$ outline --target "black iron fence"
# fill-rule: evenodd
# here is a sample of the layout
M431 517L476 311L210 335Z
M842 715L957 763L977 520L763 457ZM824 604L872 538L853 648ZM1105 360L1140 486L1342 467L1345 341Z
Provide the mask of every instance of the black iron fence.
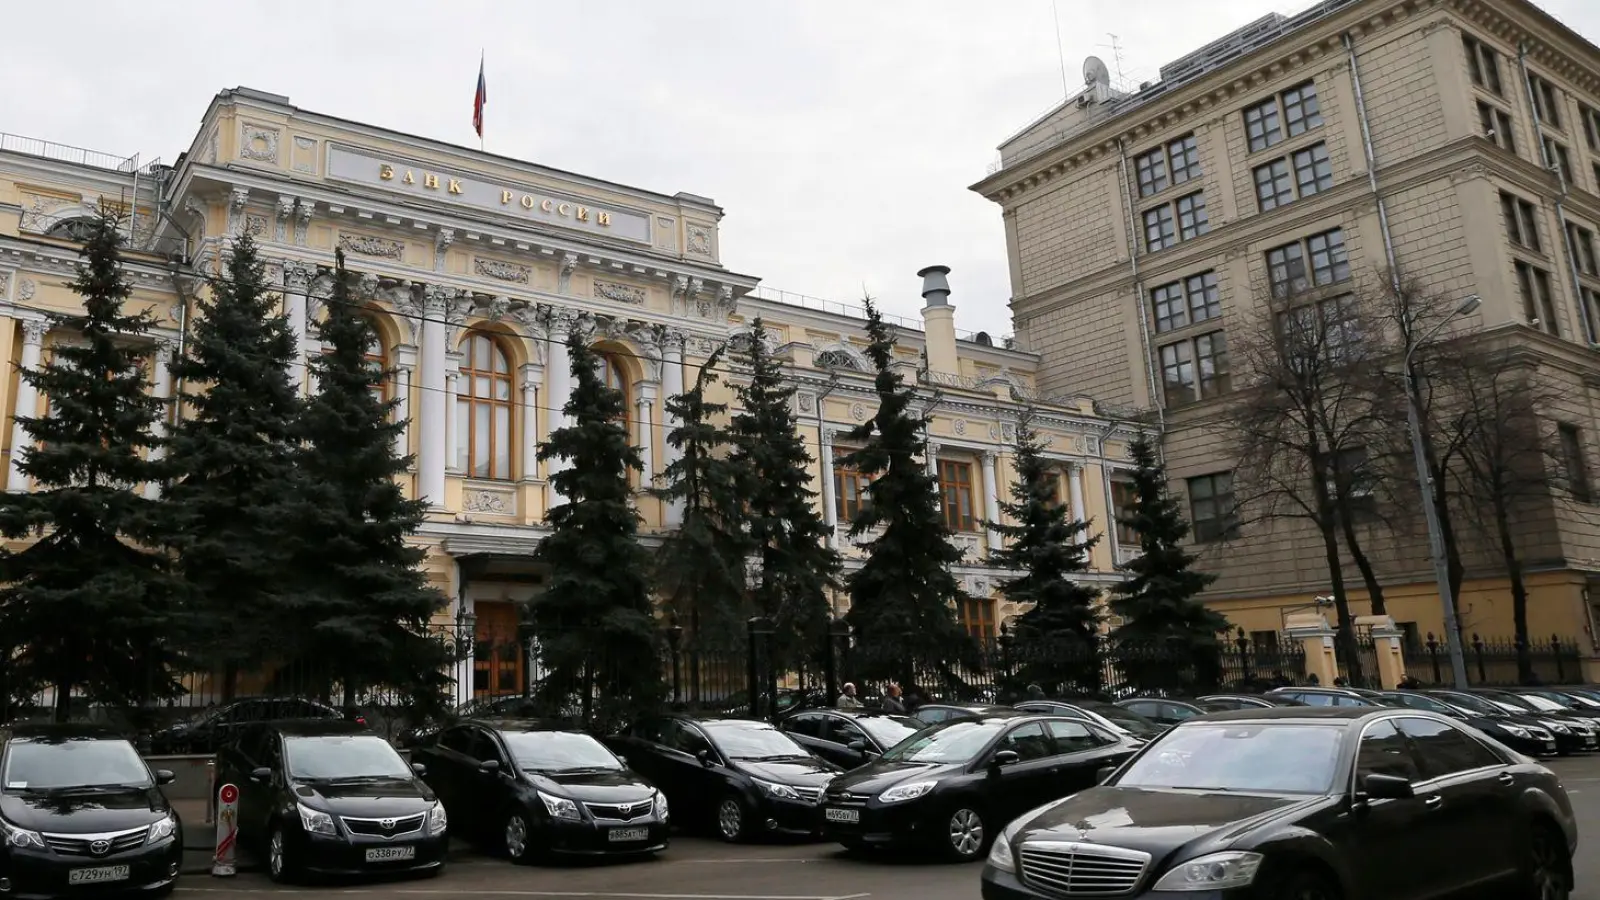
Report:
M1493 637L1485 638L1475 633L1464 643L1463 654L1468 681L1473 685L1502 686L1525 684L1570 684L1582 680L1582 652L1578 639L1556 635L1529 641L1524 649L1516 638ZM1454 681L1449 643L1429 632L1425 639L1405 648L1407 674L1423 683L1433 685L1452 685Z

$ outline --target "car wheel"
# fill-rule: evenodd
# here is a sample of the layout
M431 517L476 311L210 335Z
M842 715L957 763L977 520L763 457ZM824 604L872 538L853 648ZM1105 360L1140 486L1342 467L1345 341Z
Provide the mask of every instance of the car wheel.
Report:
M1568 900L1570 893L1569 881L1567 875L1567 857L1565 840L1551 827L1544 825L1533 828L1527 852L1528 856L1523 866L1525 887L1521 895L1529 900Z
M267 844L266 857L267 872L270 879L274 882L282 884L291 884L296 880L298 873L296 861L293 859L286 833L282 825L275 823L271 829Z
M945 823L945 852L952 859L963 862L979 859L987 851L990 837L982 814L972 807L960 806L951 811Z
M527 863L532 857L532 829L527 815L522 809L514 809L508 815L502 830L502 840L505 853L514 863Z
M716 832L721 839L730 843L742 842L746 837L748 829L748 817L744 806L736 796L728 796L718 806L716 812Z

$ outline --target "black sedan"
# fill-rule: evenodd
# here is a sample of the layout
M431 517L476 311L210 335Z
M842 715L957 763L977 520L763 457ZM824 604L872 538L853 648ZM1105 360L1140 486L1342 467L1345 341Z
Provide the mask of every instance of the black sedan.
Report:
M981 881L985 900L1018 900L1087 893L1128 897L1256 897L1331 900L1362 898L1401 900L1460 895L1473 888L1491 888L1484 896L1561 898L1572 888L1577 832L1571 804L1555 773L1482 737L1452 720L1421 711L1384 707L1256 710L1217 714L1181 724L1150 745L1101 785L1018 818L994 844Z
M1118 701L1113 705L1132 712L1161 726L1170 727L1190 718L1205 714L1209 711L1198 704L1176 699L1165 698L1139 697Z
M1519 752L1532 756L1554 755L1558 750L1558 745L1554 734L1535 722L1515 719L1508 714L1471 708L1459 702L1452 703L1443 698L1412 691L1398 691L1386 692L1389 697L1401 705L1442 715L1463 722Z
M167 727L150 735L150 750L154 755L210 753L233 741L238 731L260 722L290 719L318 719L339 720L347 718L360 724L366 724L359 715L348 715L333 707L315 700L292 698L249 697L203 710L187 720Z
M848 770L865 764L926 726L922 721L905 715L847 710L815 710L793 714L780 721L779 728L816 756Z
M88 725L28 725L0 731L0 897L61 896L112 891L170 892L178 877L183 856L181 823L159 787L174 780L172 771L150 770L130 742L111 732Z
M760 834L815 834L820 826L817 804L823 789L840 769L815 757L788 736L768 723L730 718L665 716L643 719L625 734L608 739L607 744L666 794L677 822L706 827L728 842L746 841Z
M1305 705L1285 697L1269 697L1251 694L1212 694L1197 698L1196 702L1209 712L1248 709L1268 709L1283 706Z
M1600 741L1600 735L1591 719L1571 715L1557 704L1534 697L1525 697L1508 691L1478 688L1470 690L1470 695L1486 701L1511 714L1532 718L1556 735L1559 752L1565 755L1577 752L1594 751Z
M1139 714L1112 703L1086 698L1074 698L1067 700L1028 700L1017 704L1017 709L1036 714L1060 715L1084 720L1132 739L1143 741L1154 737L1165 731L1166 727L1150 720Z
M922 732L892 749L879 760L834 779L823 796L824 834L851 849L897 845L921 847L961 861L980 859L999 827L1042 801L1064 796L1096 784L1100 768L1119 763L1134 754L1137 745L1125 737L1082 720L1054 716L1020 715L1013 711L1007 716L955 720Z
M514 861L525 862L544 853L587 856L651 854L667 848L669 824L667 799L654 786L628 769L622 761L593 736L536 720L472 720L451 726L413 750L412 759L424 766L423 776L446 807L456 831L501 850Z
M447 819L445 808L390 743L358 724L341 721L310 720L259 724L240 733L237 740L217 753L218 781L239 787L238 844L264 855L269 878L290 883L311 874L382 874L398 872L438 873L445 863Z
M952 720L978 718L1005 714L1015 711L1008 707L973 703L926 703L917 707L910 715L927 725L938 724Z
M441 720L429 720L401 731L394 742L402 749L409 749L425 743L447 725L468 719L493 718L537 718L543 707L534 699L517 696L478 698L459 705Z

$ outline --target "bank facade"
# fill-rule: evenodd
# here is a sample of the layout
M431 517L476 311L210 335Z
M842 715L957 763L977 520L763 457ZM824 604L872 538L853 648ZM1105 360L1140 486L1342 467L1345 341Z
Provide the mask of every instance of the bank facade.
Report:
M306 359L322 350L314 330L328 291L335 249L343 249L381 340L374 359L395 373L384 389L408 424L396 450L414 457L406 487L431 505L420 534L430 580L451 599L439 622L469 623L482 651L459 675L461 694L516 691L529 676L515 642L519 606L539 593L546 574L531 561L555 497L537 445L557 426L572 386L564 338L575 327L589 333L611 383L627 397L631 435L645 462L636 497L646 543L674 527L678 513L645 491L672 460L664 400L679 392L711 351L763 319L762 339L787 363L820 502L848 570L862 558L846 532L863 487L860 477L835 463L849 449L846 434L876 410L862 319L842 306L758 290L758 279L724 267L718 242L722 210L708 197L655 193L301 110L282 97L242 87L217 94L192 142L172 165L146 164L41 142L9 139L0 149L0 355L14 363L1 381L7 490L30 489L14 461L29 439L11 417L43 409L44 399L17 378L16 368L37 366L66 335L52 330L44 314L78 306L67 286L77 259L79 224L106 203L133 210L126 269L134 288L131 306L153 308L161 320L151 389L165 398L183 394L167 372L227 242L244 233L255 236L300 347L291 375L307 391ZM928 466L939 477L943 512L966 556L956 570L973 599L956 612L972 634L988 638L1018 612L995 593L1003 573L982 561L996 536L986 530L1012 480L1011 446L1017 414L1031 402L1061 476L1059 496L1105 531L1109 497L1124 495L1131 429L1082 396L1043 397L1038 390L1039 357L983 335L957 336L952 306L932 294L920 321L898 321L900 365L919 388L931 420ZM1110 583L1131 549L1113 527L1091 554L1093 581ZM906 291L922 291L916 273L907 273Z

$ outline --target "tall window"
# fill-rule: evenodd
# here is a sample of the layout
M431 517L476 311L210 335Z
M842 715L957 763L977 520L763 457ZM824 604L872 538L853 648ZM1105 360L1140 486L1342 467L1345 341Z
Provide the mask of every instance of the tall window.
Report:
M472 333L462 345L463 359L457 393L457 467L472 477L496 479L512 478L512 377L508 356L496 339L481 333Z
M972 477L972 467L970 463L941 460L938 464L938 472L943 514L946 526L953 532L971 532L976 530Z
M623 411L621 419L631 436L633 432L633 420L628 411L631 407L629 383L626 370L616 355L608 353L599 353L598 358L599 371L606 386L621 393Z
M1193 536L1197 542L1213 542L1238 537L1238 524L1230 471L1190 478L1187 483Z
M1529 75L1530 86L1534 99L1535 109L1539 116L1541 124L1560 129L1562 124L1560 104L1561 92L1549 82L1537 75Z
M994 600L986 598L964 598L958 601L958 615L961 625L974 640L985 641L995 638L996 630L995 625Z
M1498 53L1472 36L1463 35L1463 44L1467 56L1470 76L1473 83L1500 96L1503 92L1500 74Z
M1244 109L1244 119L1250 153L1254 153L1276 145L1287 137L1292 138L1321 125L1323 121L1314 82L1307 82Z
M836 464L833 473L835 488L835 505L837 522L850 523L867 501L866 489L871 479L854 468Z
M1477 106L1482 132L1481 136L1511 153L1516 153L1516 147L1513 124L1509 113L1486 102L1478 101Z
M382 376L382 380L373 386L371 390L376 401L382 405L390 401L390 376L388 375L390 364L387 353L387 348L377 324L369 319L373 333L373 339L365 356L369 368ZM408 414L403 410L398 413L402 419Z
M1123 548L1138 548L1140 536L1137 530L1121 522L1121 517L1130 515L1133 511L1137 498L1133 483L1129 481L1113 478L1111 485L1112 503L1118 517L1116 529L1116 537L1119 545Z
M1517 245L1536 251L1542 250L1537 221L1536 209L1531 203L1503 190L1499 195L1506 227L1510 238Z
M1351 276L1341 228L1310 236L1304 241L1270 249L1267 253L1269 277L1274 297L1282 298L1314 286L1320 287L1347 280Z
M1563 465L1565 470L1568 490L1575 500L1586 503L1593 501L1582 434L1578 426L1568 423L1558 423L1558 429Z
M1549 273L1518 259L1514 264L1519 290L1522 296L1525 315L1529 323L1552 335L1560 336Z

